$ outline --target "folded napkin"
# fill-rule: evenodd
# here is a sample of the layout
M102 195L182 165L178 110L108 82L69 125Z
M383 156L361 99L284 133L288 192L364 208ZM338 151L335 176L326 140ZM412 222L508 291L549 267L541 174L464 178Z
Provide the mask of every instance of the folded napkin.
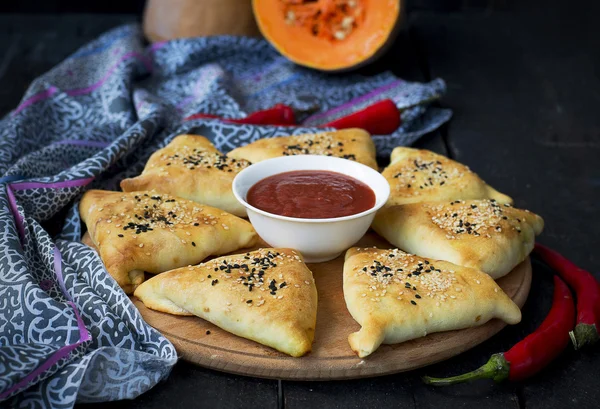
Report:
M170 341L145 323L133 305L108 274L96 253L81 243L81 224L76 205L85 188L117 189L120 180L140 173L149 155L183 132L206 135L222 152L263 137L310 132L331 120L389 97L402 109L402 125L393 135L374 135L379 155L388 154L394 146L408 144L450 119L451 111L428 106L443 94L445 87L442 79L423 84L406 82L386 73L370 77L351 75L326 75L295 66L280 56L262 39L223 37L185 39L145 46L139 26L131 25L114 29L81 49L53 69L34 81L19 105L0 122L0 340L0 400L12 406L71 408L75 402L94 402L134 398L167 377L178 356ZM243 125L212 119L184 120L192 114L203 113L234 119L279 103L290 105L303 125L295 128Z

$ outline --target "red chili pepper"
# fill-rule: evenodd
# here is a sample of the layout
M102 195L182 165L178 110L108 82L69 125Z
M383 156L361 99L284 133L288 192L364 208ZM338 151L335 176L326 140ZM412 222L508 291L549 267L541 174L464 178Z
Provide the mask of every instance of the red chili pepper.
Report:
M443 378L422 377L425 383L438 386L454 384L477 379L492 379L498 382L508 379L512 381L523 380L537 373L549 364L569 343L568 333L574 326L575 308L571 292L568 287L558 276L554 276L554 293L552 306L547 316L538 329L524 339L513 346L509 351L492 355L488 362L476 370L459 376Z
M389 99L385 99L356 112L322 125L324 127L332 127L338 129L357 128L361 128L374 135L385 135L393 133L401 124L400 112L395 103Z
M538 256L552 268L557 271L562 278L573 288L577 297L577 323L573 331L569 333L575 349L582 348L584 345L596 343L600 338L598 330L600 327L600 286L598 282L591 273L580 268L557 252L536 242L535 247L535 251Z
M277 104L271 108L254 112L243 118L231 119L223 118L215 115L199 113L185 118L184 120L189 120L205 118L219 119L226 122L241 124L264 125L291 126L296 124L295 115L292 108L283 104Z

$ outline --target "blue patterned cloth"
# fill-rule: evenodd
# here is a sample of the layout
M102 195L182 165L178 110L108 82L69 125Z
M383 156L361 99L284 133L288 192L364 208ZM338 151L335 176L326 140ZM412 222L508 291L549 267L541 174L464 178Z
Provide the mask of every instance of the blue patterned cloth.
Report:
M290 134L290 128L231 124L212 119L184 120L192 114L205 113L233 119L283 102L295 109L303 125L292 130L296 134L314 130L321 124L385 98L392 98L402 110L403 125L392 135L374 135L379 155L387 155L394 146L410 144L422 135L435 129L451 117L450 111L427 106L445 92L441 79L427 84L407 83L387 73L370 77L325 75L295 66L276 53L266 42L256 39L229 37L194 38L145 46L138 26L123 26L103 35L33 82L19 106L0 121L0 402L17 407L42 407L71 408L75 402L98 402L136 397L167 377L178 357L171 343L143 321L137 310L105 270L97 254L80 242L82 230L76 201L86 188L117 189L119 180L139 174L150 154L165 145L178 133L195 133L207 136L223 152L259 138ZM62 224L62 230L53 238L43 226L49 221Z

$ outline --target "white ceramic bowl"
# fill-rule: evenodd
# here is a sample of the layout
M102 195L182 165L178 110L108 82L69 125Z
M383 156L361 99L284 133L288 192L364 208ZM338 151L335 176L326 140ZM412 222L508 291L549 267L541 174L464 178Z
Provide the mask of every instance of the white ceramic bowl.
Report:
M270 159L252 165L240 172L233 181L233 194L246 207L249 219L260 237L273 247L293 248L301 252L306 262L314 263L331 260L353 245L366 233L376 213L388 200L390 189L388 182L380 173L362 164L349 160L333 157L314 155L297 155ZM268 213L247 203L246 198L248 190L257 182L267 177L284 172L298 170L322 170L338 172L352 177L366 184L374 191L376 198L374 207L358 214L336 218L318 219L295 218Z

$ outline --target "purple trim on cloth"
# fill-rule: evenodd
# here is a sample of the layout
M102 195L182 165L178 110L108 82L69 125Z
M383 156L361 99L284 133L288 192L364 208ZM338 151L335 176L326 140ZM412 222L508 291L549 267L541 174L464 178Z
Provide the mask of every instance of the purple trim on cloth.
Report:
M305 124L332 114L351 107L356 105L382 93L402 83L402 80L395 80L380 87L376 88L370 92L359 97L353 99L343 104L331 109L330 110L315 114L305 119L302 123Z
M90 93L103 85L106 81L114 72L119 65L124 61L131 58L136 58L143 64L148 71L152 71L152 62L142 54L137 52L128 52L121 57L107 72L99 81L87 87L68 90L64 91L68 96L76 96ZM12 113L13 116L17 114L27 107L40 101L47 99L60 90L54 86L51 87L29 98L20 104Z
M58 87L50 86L49 88L34 95L30 97L23 102L13 111L12 116L16 115L24 109L31 105L40 101L48 98L58 92Z
M67 188L84 186L88 184L94 180L94 176L89 178L79 179L73 180L69 180L58 182L51 183L41 182L21 182L10 184L10 187L15 190L22 190L38 188Z
M55 273L64 296L69 300L68 303L72 308L76 318L80 335L79 341L73 344L67 345L62 347L54 353L43 363L14 385L9 389L0 395L0 400L6 398L16 391L28 385L34 379L61 360L69 355L72 351L83 343L90 340L91 336L84 323L75 304L73 302L66 289L62 273L62 257L59 249L55 245L54 250L54 265Z
M268 75L269 72L282 65L288 60L284 57L279 57L265 67L258 71L255 69L249 72L244 73L239 76L238 80L259 80L263 77Z
M63 275L62 262L62 255L59 249L54 245L53 253L54 257L54 271L60 287L62 291L64 296L69 300L68 303L72 308L76 317L79 331L80 333L80 338L77 344L78 345L91 339L90 334L85 325L80 315L79 311L77 307L70 296L66 288Z
M154 43L150 46L148 47L151 52L153 52L165 46L168 42L169 41L162 41L160 42Z
M8 397L16 391L22 388L27 385L36 377L51 367L57 362L70 354L70 352L76 348L80 344L78 343L70 345L62 347L54 353L51 357L38 367L22 379L12 387L0 395L0 401Z
M77 89L73 89L65 91L67 95L71 96L75 96L82 95L90 93L98 88L103 85L106 81L114 72L121 63L126 60L132 58L137 58L145 67L148 71L152 71L152 65L150 61L143 55L137 52L128 52L121 57L107 72L99 81L87 87Z
M92 147L96 147L103 148L108 146L112 143L108 142L96 141L74 140L64 140L54 143L57 145L64 145L62 144L69 145L81 146Z
M54 256L54 270L58 280L57 280L64 296L72 303L72 300L67 290L65 285L64 280L62 273L62 261L61 254L58 248L54 246L53 254Z
M24 220L21 214L19 213L17 204L16 199L13 192L10 184L8 184L6 188L11 212L13 215L20 238L21 243L23 243L25 236L24 224Z
M295 73L284 79L278 82L271 84L264 88L253 93L247 96L249 97L246 98L252 98L260 95L268 91L291 82L297 78L300 77L300 73Z

